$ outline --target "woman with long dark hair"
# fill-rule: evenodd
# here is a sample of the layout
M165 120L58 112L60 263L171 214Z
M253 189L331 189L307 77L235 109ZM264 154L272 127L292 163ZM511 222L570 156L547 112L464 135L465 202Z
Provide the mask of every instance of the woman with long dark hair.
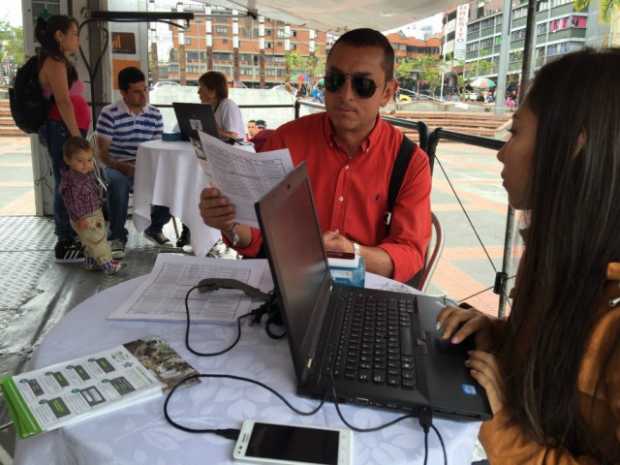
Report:
M90 126L90 109L83 95L85 89L83 82L78 79L77 71L67 56L79 50L78 22L73 18L62 15L50 16L47 21L38 18L35 31L35 35L41 46L39 53L39 78L45 97L50 99L51 105L47 121L41 132L43 140L51 156L55 183L54 194L54 209L55 231L58 241L55 247L55 256L57 262L76 262L84 260L84 255L69 222L69 218L58 189L62 170L66 169L62 153L63 144L69 136L85 136Z
M486 391L494 417L482 426L479 437L492 464L620 464L620 286L620 85L620 49L599 51L587 50L567 55L543 67L539 72L523 104L515 114L510 139L497 155L504 165L502 176L512 207L526 211L525 248L517 276L513 308L507 321L495 320L473 309L448 307L439 314L438 323L444 336L456 344L471 335L477 343L466 364L474 377Z

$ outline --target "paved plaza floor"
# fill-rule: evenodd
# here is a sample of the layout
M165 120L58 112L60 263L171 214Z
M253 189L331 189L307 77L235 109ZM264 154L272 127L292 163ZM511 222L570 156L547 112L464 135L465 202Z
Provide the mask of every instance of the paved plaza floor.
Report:
M476 227L495 268L499 270L502 264L507 206L507 200L500 178L501 165L496 158L496 152L455 143L439 143L433 178L432 208L440 220L445 237L445 247L431 283L430 291L445 294L459 300L492 286L495 278L495 270L478 241L451 189L441 167L443 167ZM30 138L26 137L0 138L0 216L10 216L35 215L34 186L30 145ZM468 300L491 314L497 312L498 296L489 291Z

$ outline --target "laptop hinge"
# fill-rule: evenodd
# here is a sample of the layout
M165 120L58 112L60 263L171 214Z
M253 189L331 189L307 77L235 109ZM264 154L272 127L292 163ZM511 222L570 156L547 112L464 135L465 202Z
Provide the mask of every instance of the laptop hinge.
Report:
M328 277L324 282L321 288L313 313L312 318L317 323L312 325L316 330L311 334L307 334L302 346L302 351L306 354L304 367L300 381L304 384L314 369L316 369L315 362L320 345L321 337L325 327L325 318L334 289L331 277Z

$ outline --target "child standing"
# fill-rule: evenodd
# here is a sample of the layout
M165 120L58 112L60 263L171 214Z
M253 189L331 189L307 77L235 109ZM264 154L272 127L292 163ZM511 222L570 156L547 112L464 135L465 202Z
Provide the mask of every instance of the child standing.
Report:
M110 246L107 240L107 230L101 207L102 203L101 192L94 174L93 150L89 143L81 137L69 137L63 147L63 155L64 161L68 167L62 173L59 189L70 218L70 223L84 245L86 258L85 267L92 270L101 269L107 274L115 274L121 267L121 262L112 259Z

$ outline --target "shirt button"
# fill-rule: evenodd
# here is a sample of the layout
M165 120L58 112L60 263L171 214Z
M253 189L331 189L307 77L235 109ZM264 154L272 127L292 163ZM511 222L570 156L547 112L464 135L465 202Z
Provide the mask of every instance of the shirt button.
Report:
M339 202L343 202L344 201L344 197L342 196L341 195L338 199Z
M349 170L350 166L348 165L346 165L345 168L345 170Z

